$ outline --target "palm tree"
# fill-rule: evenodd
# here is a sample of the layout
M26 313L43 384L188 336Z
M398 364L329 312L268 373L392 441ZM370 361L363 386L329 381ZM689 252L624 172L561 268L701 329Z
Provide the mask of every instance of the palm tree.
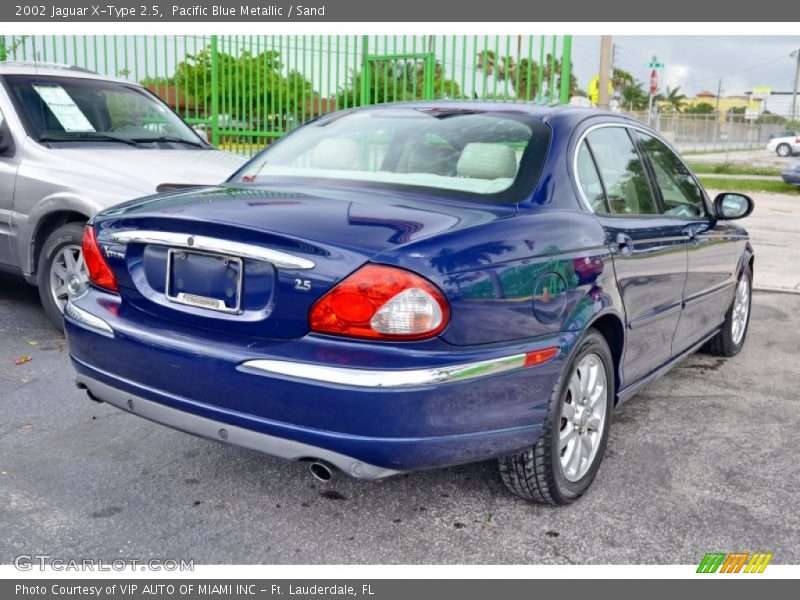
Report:
M681 112L685 104L686 96L680 92L680 85L674 88L666 87L666 94L659 94L654 97L654 101L660 102L670 111Z

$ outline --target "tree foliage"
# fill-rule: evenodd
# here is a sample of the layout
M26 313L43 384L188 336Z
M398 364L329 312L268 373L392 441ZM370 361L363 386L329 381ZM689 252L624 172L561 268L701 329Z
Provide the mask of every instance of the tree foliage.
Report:
M638 80L629 72L618 68L614 68L612 76L612 86L615 92L615 97L622 108L634 111L642 111L647 109L649 101L649 94L644 88L644 84Z
M654 97L654 101L658 102L661 107L667 112L681 112L685 105L687 97L680 92L680 86L673 88L667 86L665 94L658 94Z
M337 107L356 106L362 104L362 92L365 76L369 78L366 93L366 103L371 104L407 100L425 99L426 66L424 61L416 59L394 59L390 60L370 60L368 74L362 69L351 74L349 84L337 94ZM461 89L455 80L445 78L442 64L437 60L434 65L432 98L458 99L463 97Z
M516 98L531 100L539 97L539 65L537 61L527 57L518 60L509 55L498 55L494 50L484 50L477 53L475 66L484 76L484 82L478 83L474 94L482 96L485 88L487 98L494 95L495 82L503 82L501 97L505 94L506 85L512 90ZM542 97L550 97L553 69L555 68L556 77L555 86L552 90L553 98L559 97L562 77L562 61L558 59L553 60L552 54L548 54L542 66ZM577 79L574 74L574 69L570 68L569 96L579 95L579 89ZM495 81L490 83L487 79L491 77Z
M714 114L716 110L714 105L707 102L700 102L700 103L687 107L684 112L687 114L694 114L707 115Z
M173 80L178 89L188 91L188 95L198 106L210 106L215 92L220 112L235 120L248 119L257 108L261 114L272 114L282 118L288 115L298 115L306 109L305 99L313 98L313 85L297 70L286 70L278 51L270 50L255 55L246 50L235 56L221 52L217 52L217 90L212 89L211 80L212 60L210 47L206 47L196 54L188 56L177 65Z

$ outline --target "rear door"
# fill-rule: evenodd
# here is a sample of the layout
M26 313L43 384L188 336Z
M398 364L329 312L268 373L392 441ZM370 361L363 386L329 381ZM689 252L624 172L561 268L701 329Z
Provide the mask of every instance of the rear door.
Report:
M614 267L626 314L627 343L622 363L623 385L627 386L645 376L669 360L672 355L672 340L679 321L686 275L686 237L679 223L663 215L660 204L630 130L622 125L603 125L589 130L577 151L577 170L579 182L585 199L605 229L607 242L611 246Z
M658 139L643 132L636 132L639 143L651 169L666 217L679 226L687 239L688 257L688 271L683 300L684 307L673 343L673 350L677 353L687 348L704 337L721 323L732 300L739 261L742 254L744 241L740 229L731 223L711 218L707 200L702 188L682 161L668 146Z

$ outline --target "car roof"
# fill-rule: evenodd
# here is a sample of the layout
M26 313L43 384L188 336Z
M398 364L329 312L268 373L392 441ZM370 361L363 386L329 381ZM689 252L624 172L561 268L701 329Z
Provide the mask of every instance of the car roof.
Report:
M121 78L103 75L90 70L68 64L52 63L37 61L9 61L7 62L0 62L0 75L42 75L56 77L63 77L111 81L133 85L139 85Z
M530 102L466 100L433 100L429 101L395 102L348 109L352 111L369 111L392 110L400 108L406 108L428 110L476 111L523 114L547 122L558 122L567 125L574 125L586 119L591 118L605 117L610 121L634 123L642 127L641 123L620 113L594 108L588 108L569 105L559 105ZM346 108L343 112L349 112Z

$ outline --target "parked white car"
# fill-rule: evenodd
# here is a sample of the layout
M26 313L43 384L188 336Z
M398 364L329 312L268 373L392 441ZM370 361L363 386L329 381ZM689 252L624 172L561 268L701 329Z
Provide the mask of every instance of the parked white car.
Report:
M796 154L800 154L800 136L785 136L773 138L768 142L766 147L769 151L774 152L781 157L787 157Z
M215 149L155 95L140 85L68 66L33 63L0 63L0 270L19 274L39 288L41 300L49 318L59 328L63 327L62 312L68 298L83 291L88 281L81 251L81 240L85 222L99 211L129 199L178 188L221 183L245 162L245 158Z

